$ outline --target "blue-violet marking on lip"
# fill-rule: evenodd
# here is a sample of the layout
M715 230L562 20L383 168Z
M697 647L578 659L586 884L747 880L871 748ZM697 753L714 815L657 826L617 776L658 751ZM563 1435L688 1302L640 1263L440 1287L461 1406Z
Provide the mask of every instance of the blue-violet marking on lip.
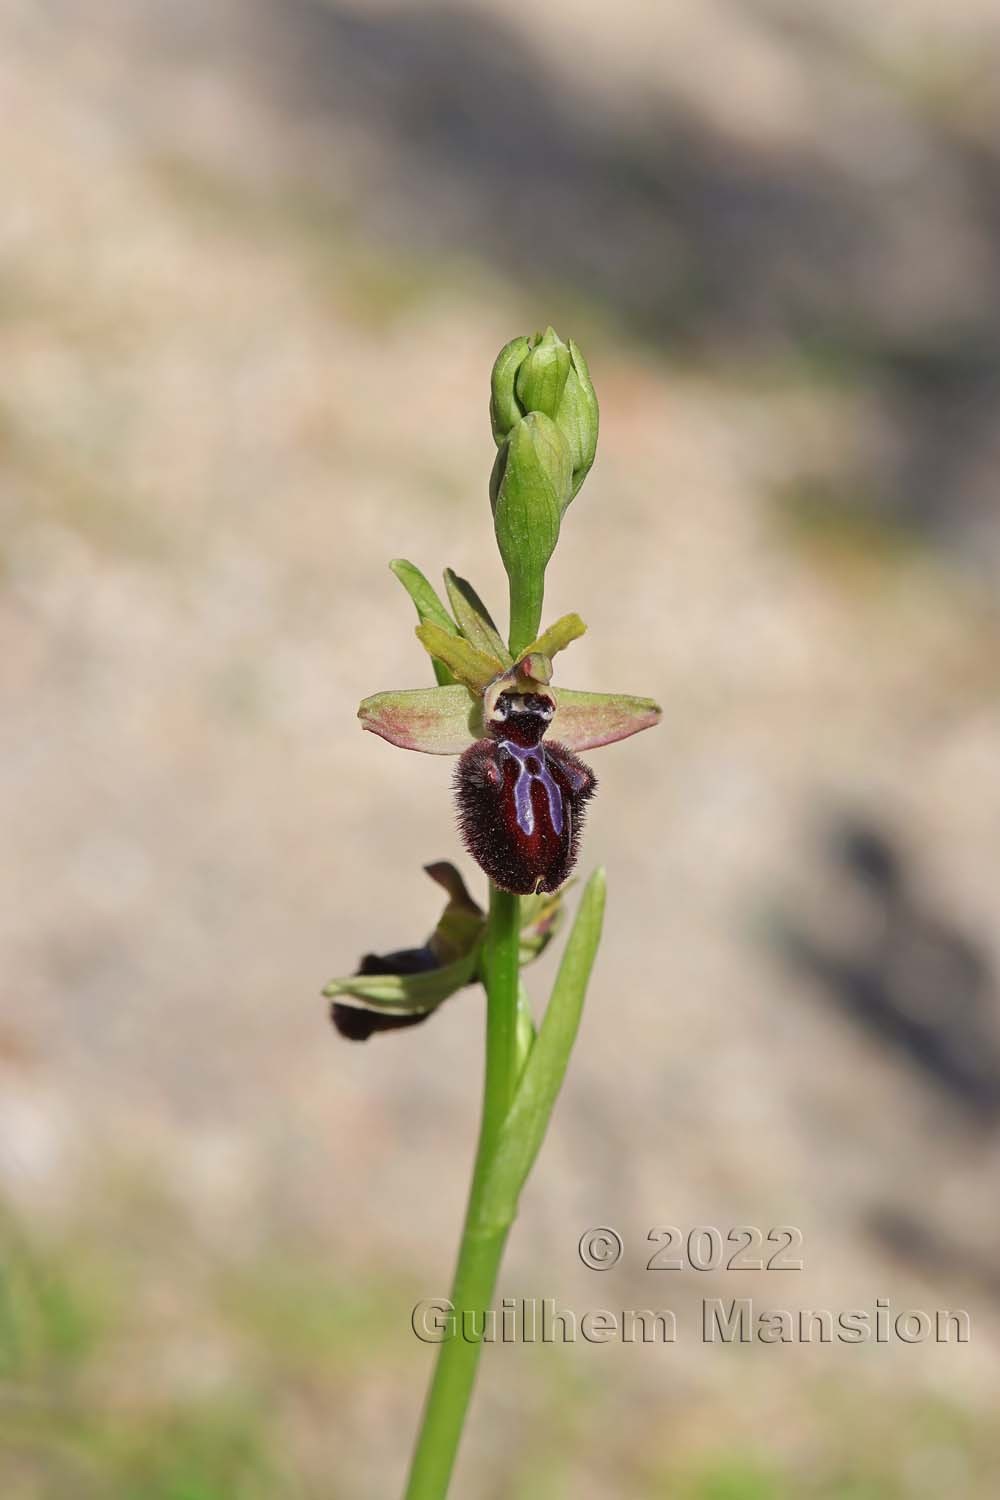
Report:
M454 781L460 826L467 849L497 886L518 894L555 890L566 880L576 861L585 803L595 791L596 781L590 769L563 745L542 743L555 711L551 698L539 693L504 692L499 696L487 724L488 735L472 744L461 757Z

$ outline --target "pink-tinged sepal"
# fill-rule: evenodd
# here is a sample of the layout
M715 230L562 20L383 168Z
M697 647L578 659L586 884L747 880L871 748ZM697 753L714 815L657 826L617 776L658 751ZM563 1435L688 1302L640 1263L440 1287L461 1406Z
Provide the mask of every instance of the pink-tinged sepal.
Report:
M461 683L441 687L382 692L365 699L359 707L358 715L363 727L398 747L431 754L459 755L482 730L481 702L473 697Z
M400 748L438 755L458 755L483 734L485 720L500 697L510 694L513 682L520 693L533 691L548 697L556 704L551 730L554 739L572 751L592 749L624 739L658 724L662 711L655 700L628 695L591 693L547 687L544 671L532 677L506 673L491 683L481 699L458 683L443 687L382 692L365 699L357 711L363 727ZM541 658L531 660L536 667Z
M653 699L626 695L583 692L559 688L553 690L556 701L556 711L551 728L553 738L574 751L596 748L627 738L658 723L663 711Z

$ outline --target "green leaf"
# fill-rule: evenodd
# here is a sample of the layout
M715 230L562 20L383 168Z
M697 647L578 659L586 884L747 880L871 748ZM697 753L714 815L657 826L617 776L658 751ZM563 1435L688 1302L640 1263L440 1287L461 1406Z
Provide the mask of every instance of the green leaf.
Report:
M515 1041L516 1052L514 1081L516 1085L523 1075L523 1071L536 1040L536 1031L524 983L519 979L518 981Z
M585 887L544 1017L525 1067L512 1105L498 1137L496 1149L487 1174L476 1227L493 1231L508 1226L516 1213L519 1194L542 1144L578 1029L584 999L602 930L606 884L603 869L594 872Z
M449 599L462 635L481 651L496 658L505 666L512 665L512 659L493 620L478 594L468 581L458 576L450 568L445 570L444 577Z
M481 705L471 699L468 690L459 683L440 687L383 692L367 697L359 706L358 715L364 729L374 733L398 747L431 754L450 755L460 754L474 740L482 735Z
M323 995L360 1008L404 1014L424 1013L434 1009L458 990L473 980L478 966L479 944L461 958L442 967L415 974L361 975L332 980L322 990Z
M431 584L417 567L405 559L395 559L389 565L391 570L404 586L414 603L421 623L431 622L452 635L458 635L457 627ZM443 663L436 659L432 663L439 686L454 683L455 678Z
M658 723L662 710L653 699L625 695L582 692L559 688L554 689L557 707L547 738L576 751L594 748L626 738Z
M560 618L532 642L519 656L519 660L523 660L530 655L537 654L550 659L558 652L564 649L572 642L586 633L587 627L578 614L570 613Z
M504 671L504 663L495 657L482 651L461 636L449 634L435 624L428 622L417 627L416 632L418 638L430 654L447 666L455 678L472 692L481 695L490 682Z

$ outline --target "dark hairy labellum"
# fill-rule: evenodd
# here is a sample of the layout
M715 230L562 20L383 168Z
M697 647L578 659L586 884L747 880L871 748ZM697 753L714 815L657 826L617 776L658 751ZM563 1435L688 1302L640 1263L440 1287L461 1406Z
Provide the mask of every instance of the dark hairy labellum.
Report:
M497 886L517 894L554 891L566 880L576 861L585 804L597 788L592 770L563 745L541 743L555 710L551 698L542 694L501 693L488 722L488 735L465 750L456 769L455 788L461 831L469 853Z

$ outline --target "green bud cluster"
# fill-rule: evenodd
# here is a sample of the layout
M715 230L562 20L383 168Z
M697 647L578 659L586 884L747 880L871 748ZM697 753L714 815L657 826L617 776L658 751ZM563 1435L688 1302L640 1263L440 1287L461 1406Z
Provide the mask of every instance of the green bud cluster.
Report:
M499 353L492 372L490 411L492 433L499 449L490 482L490 496L498 545L511 588L511 650L516 654L536 636L542 611L545 569L557 543L562 516L579 490L595 459L599 422L598 405L585 360L572 339L567 346L550 327L542 334L514 339Z
M599 415L597 401L584 356L572 339L567 346L550 326L543 334L513 339L498 355L492 372L490 413L493 436L499 448L507 439L518 422L531 413L540 413L555 423L568 445L572 482L568 497L563 500L563 510L579 490L594 461L598 436Z

